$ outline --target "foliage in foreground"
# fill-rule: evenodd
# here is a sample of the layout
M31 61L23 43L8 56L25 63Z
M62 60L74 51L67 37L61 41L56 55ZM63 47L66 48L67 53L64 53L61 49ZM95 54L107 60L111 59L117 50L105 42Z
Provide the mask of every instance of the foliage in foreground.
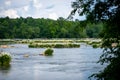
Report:
M120 41L118 40L116 39L118 38L108 38L110 39L106 39L102 40L105 42L102 44L102 47L104 47L103 56L102 54L99 61L101 64L108 63L110 64L102 71L100 73L94 74L91 76L97 78L97 80L116 80L120 79L119 72L120 74L120 66L119 68L120 64Z
M94 77L98 80L120 80L120 75L119 77L120 69L120 22L119 24L120 18L120 0L77 0L72 3L72 5L73 9L70 16L69 17L69 18L73 18L71 17L76 13L74 12L78 12L80 16L81 15L86 15L87 21L93 23L102 22L104 23L104 27L102 32L103 42L102 46L103 48L103 54L100 58L99 63L106 63L108 64L104 70L99 72L99 73L92 75Z
M9 65L11 61L11 57L10 53L4 52L0 52L0 66L8 66Z

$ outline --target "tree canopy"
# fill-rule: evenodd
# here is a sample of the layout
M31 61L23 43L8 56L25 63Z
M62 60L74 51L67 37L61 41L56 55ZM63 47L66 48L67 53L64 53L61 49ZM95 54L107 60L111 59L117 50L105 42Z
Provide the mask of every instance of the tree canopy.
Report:
M86 15L86 20L92 23L103 22L104 24L104 28L102 32L103 37L103 41L102 45L103 49L104 47L103 54L100 58L99 62L103 64L104 63L108 63L109 65L102 71L97 74L92 75L98 80L116 80L120 79L119 73L120 73L120 42L120 22L119 24L120 18L120 0L77 0L73 2L72 5L73 10L72 10L70 15L71 16L67 17L71 19L73 15L77 12L80 14L78 15Z
M31 17L24 18L22 17L14 19L10 19L9 17L4 17L6 18L0 18L0 37L1 39L12 38L30 39L31 38L84 38L88 37L93 38L98 38L99 36L99 34L102 30L102 23L96 24L98 25L93 25L89 24L86 26L82 24L84 22L82 21L77 21L79 20L73 21L69 21L61 17L57 20L53 20L49 19L39 18L35 19ZM97 28L98 27L92 27L95 26L101 26ZM91 34L88 34L89 33Z

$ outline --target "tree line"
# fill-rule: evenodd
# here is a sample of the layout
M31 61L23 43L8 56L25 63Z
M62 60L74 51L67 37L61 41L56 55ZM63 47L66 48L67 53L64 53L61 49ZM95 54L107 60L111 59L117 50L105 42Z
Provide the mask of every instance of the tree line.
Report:
M42 38L97 38L101 37L98 35L101 33L103 24L102 23L94 24L88 23L84 21L74 20L76 21L70 21L65 19L61 17L60 18L56 20L40 18L35 19L31 17L24 18L22 17L14 19L12 19L8 17L3 17L5 18L0 18L0 37L1 39L5 38L3 39L10 38L8 39L18 38L25 39ZM83 24L88 24L86 25Z

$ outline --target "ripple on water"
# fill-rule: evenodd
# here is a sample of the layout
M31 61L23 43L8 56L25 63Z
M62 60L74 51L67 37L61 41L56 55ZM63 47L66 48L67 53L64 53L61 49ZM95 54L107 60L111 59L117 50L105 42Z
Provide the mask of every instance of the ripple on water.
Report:
M3 72L0 71L0 80L13 80L13 76L14 78L14 80L16 79L17 80L57 80L87 80L86 77L88 77L90 73L97 72L102 69L103 69L103 66L101 66L98 64L96 64L96 61L98 61L100 54L102 50L100 49L94 49L90 46L86 46L84 45L79 48L65 48L60 49L54 48L54 54L52 57L40 56L39 54L44 52L45 49L43 48L27 48L29 47L25 44L14 44L11 46L15 46L12 48L4 49L4 51L7 51L11 53L12 54L12 58L11 67L8 71L8 73L3 76ZM46 76L47 74L47 77L43 77ZM24 77L24 79L21 78Z

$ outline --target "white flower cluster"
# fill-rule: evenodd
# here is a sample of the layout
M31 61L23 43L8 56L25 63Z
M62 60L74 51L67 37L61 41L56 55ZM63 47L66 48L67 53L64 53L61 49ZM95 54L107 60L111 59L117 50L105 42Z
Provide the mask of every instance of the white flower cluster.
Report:
M5 56L3 55L11 56L10 53L6 52L0 52L0 57Z

